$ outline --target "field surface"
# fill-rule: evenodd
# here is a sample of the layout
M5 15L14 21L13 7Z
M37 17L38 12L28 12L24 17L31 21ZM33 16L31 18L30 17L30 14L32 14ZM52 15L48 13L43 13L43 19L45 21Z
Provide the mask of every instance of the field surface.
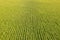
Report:
M44 0L40 2L41 1L33 1L35 0L31 1L29 1L25 0L27 1L21 0L23 1L17 0L4 0L6 1L2 0L3 1L0 0L0 40L60 40L60 3L58 2L59 0L56 2L57 1L52 2L54 1L51 2L51 1L44 2Z

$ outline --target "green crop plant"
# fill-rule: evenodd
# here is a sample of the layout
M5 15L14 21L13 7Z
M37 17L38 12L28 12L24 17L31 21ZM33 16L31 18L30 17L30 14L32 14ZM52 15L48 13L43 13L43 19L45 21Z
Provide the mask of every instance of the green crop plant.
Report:
M39 1L40 0L25 0L27 1L21 0L0 0L0 40L60 40L60 3L58 1L60 0L56 1L58 0L53 1L55 0L50 1L48 0L49 1L45 0L47 1L43 0Z

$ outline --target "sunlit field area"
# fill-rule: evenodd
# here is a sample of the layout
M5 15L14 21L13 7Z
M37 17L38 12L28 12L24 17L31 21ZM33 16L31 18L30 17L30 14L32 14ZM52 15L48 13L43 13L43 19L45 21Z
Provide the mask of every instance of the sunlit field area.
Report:
M49 1L45 0L47 1L43 0L42 1L36 0L25 0L27 1L21 0L0 0L0 40L60 40L60 5L59 0L57 1L58 0L53 1L55 0L51 1L53 0Z

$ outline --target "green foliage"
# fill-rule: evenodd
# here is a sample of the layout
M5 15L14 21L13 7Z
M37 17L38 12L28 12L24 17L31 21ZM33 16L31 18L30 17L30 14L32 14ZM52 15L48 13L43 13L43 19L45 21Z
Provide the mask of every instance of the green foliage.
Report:
M55 3L51 4L53 3L40 3L32 2L28 2L23 5L17 4L19 5L9 6L0 6L0 40L60 40L60 10L59 12L60 8L59 4L53 4Z

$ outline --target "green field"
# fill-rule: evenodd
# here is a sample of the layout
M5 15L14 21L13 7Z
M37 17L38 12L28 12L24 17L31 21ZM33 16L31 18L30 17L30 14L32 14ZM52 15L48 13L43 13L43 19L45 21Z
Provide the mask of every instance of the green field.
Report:
M0 2L0 40L60 40L60 3L56 2L58 3L52 2L53 3L47 2L43 2L29 1L20 1L18 0L13 2L12 0L10 1L6 1L8 0L4 1L4 0Z

